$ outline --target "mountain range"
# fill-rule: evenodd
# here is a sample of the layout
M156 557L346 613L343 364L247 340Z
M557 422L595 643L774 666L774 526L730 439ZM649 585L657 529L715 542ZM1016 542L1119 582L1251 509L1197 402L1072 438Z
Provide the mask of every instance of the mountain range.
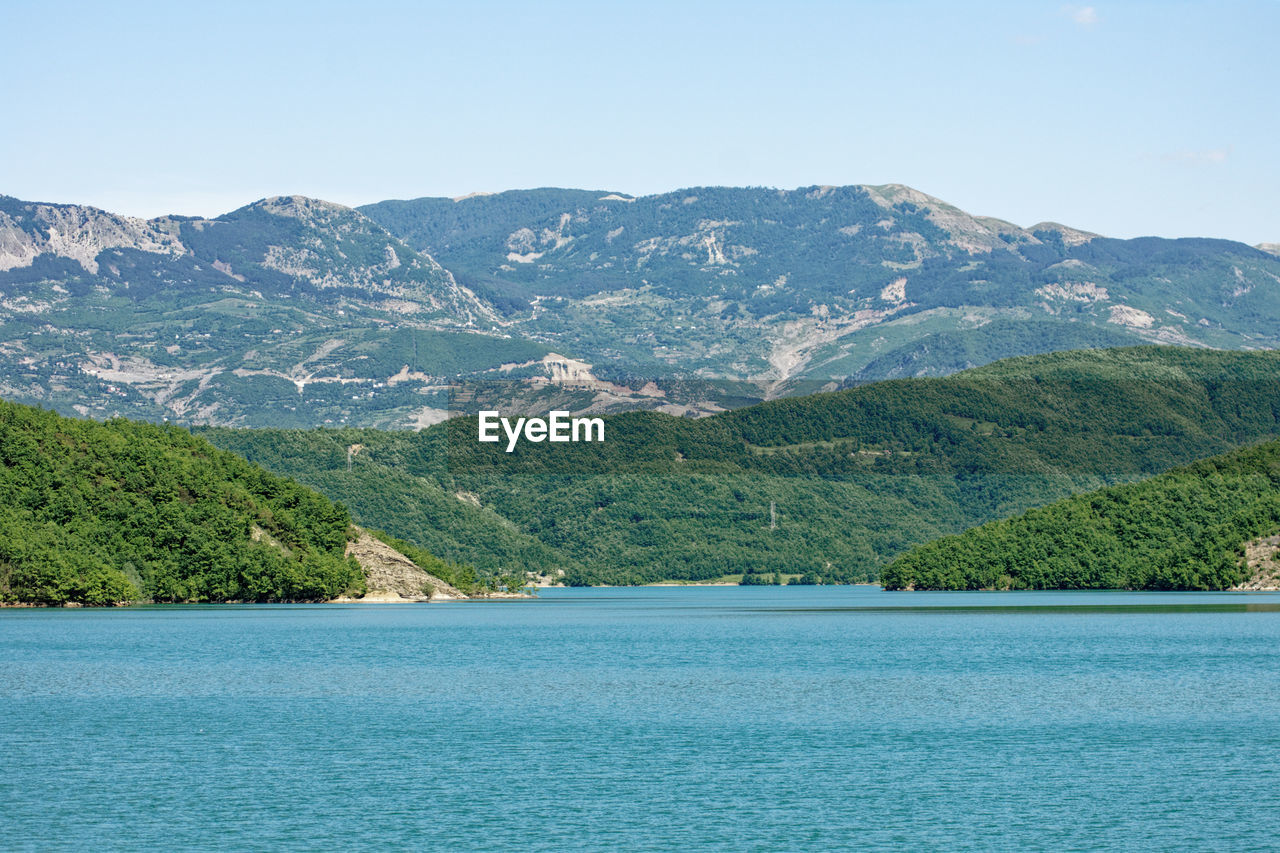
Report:
M764 400L885 378L943 375L1013 355L1150 342L1227 349L1267 349L1280 345L1280 261L1275 248L1208 239L1112 239L1051 222L1024 227L968 213L906 186L698 188L640 198L609 191L542 189L465 197L386 201L356 209L298 196L265 199L214 219L173 216L142 221L79 205L44 204L0 196L0 396L98 418L116 415L212 425L421 427L480 408L591 411L655 409L674 414L705 414Z

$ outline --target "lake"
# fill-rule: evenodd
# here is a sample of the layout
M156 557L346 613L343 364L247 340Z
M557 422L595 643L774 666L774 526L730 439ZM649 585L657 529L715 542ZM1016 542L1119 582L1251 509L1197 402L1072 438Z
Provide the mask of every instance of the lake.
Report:
M537 601L403 605L163 606L105 610L0 610L0 830L5 848L341 848L578 850L1093 849L1273 849L1280 817L1280 594L888 593L865 587L678 587L545 590Z

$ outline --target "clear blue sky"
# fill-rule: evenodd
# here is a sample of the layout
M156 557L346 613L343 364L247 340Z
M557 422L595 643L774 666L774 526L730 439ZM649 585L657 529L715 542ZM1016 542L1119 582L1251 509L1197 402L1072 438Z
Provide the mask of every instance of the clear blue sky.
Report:
M0 44L7 72L0 132L0 193L36 200L89 203L130 215L217 214L270 194L299 193L347 203L543 186L583 187L643 194L707 184L792 186L902 182L975 212L1028 225L1046 218L1115 236L1222 236L1253 243L1280 239L1280 3L839 2L435 3L77 3L0 0Z

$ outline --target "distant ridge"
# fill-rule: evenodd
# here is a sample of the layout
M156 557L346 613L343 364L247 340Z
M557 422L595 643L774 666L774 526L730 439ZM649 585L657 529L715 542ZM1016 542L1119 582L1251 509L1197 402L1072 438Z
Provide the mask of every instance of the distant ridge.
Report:
M1231 349L1280 347L1280 256L1224 239L1112 239L1048 221L1027 229L992 216L977 216L903 184L793 188L696 187L637 198L613 191L551 188L381 202L356 209L299 195L270 196L214 219L174 216L137 220L86 206L44 204L0 196L0 395L85 416L123 416L197 424L420 428L449 415L497 405L534 412L650 409L702 415L759 401L894 376L937 376L1011 356L1063 349L1152 343ZM545 363L549 353L586 365L594 386L566 387Z

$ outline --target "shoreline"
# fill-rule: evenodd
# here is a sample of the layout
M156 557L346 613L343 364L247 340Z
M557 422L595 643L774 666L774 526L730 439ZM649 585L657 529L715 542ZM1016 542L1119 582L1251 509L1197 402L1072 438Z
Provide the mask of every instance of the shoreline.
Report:
M31 602L16 601L12 602L0 602L0 609L107 609L152 606L195 607L228 606L359 604L377 604L381 605L408 604L420 605L459 602L474 602L490 600L537 600L537 595L519 593L497 592L485 595L456 597L452 596L443 596L408 598L377 593L361 598L343 596L327 600L273 601L222 601L200 602L196 601L174 602L135 601L104 604L89 604L71 601L59 603Z
M360 598L344 596L329 600L287 601L156 602L152 601L118 602L107 604L88 604L80 602L49 603L14 601L0 602L0 609L105 609L153 606L180 607L355 604L408 605L495 601L532 601L540 599L537 594L502 592L473 596L441 596L410 598L379 592ZM1280 593L1280 586L1261 587L1237 585L1232 587L1212 590L1164 590L1107 588L1103 589L1045 589L1023 590L996 589L960 590L936 589L915 589L885 590L889 592L928 592L996 594L1005 593L1107 593L1220 594ZM742 585L728 582L682 582L664 581L630 586L597 585L583 589L627 589L691 587L738 587ZM880 586L876 583L860 582L848 584L803 585L807 588L832 587L859 587ZM775 585L760 585L766 589ZM790 585L776 585L780 589Z

